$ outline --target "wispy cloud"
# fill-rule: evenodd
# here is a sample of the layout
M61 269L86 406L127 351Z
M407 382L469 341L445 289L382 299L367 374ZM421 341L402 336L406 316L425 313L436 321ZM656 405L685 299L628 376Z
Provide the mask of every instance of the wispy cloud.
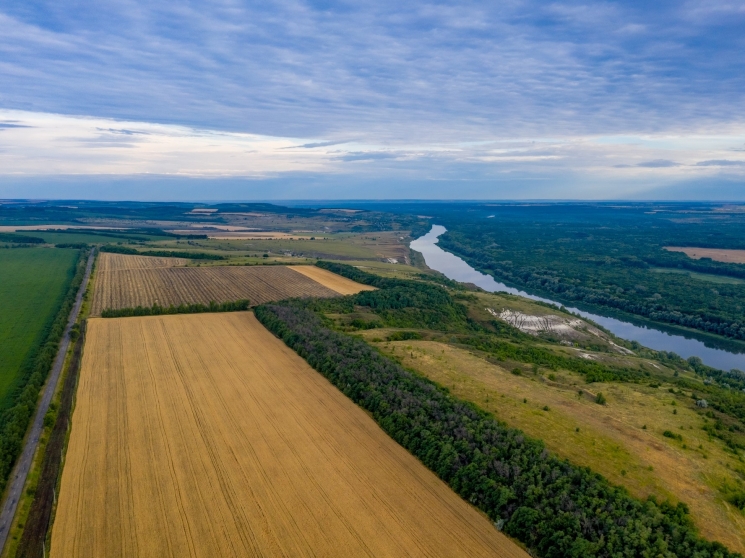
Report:
M520 0L497 2L364 2L288 0L248 3L229 0L184 2L111 0L104 3L7 0L0 8L0 106L7 110L0 125L0 173L96 174L160 173L196 176L263 176L300 172L354 175L364 180L402 176L418 180L494 180L505 175L594 181L620 177L631 183L739 173L745 123L745 15L741 2L690 0L680 3L627 3Z
M649 168L667 168L680 166L680 164L673 161L668 160L664 159L655 159L657 160L648 161L637 163L636 167Z
M745 166L745 160L729 160L725 159L723 160L713 160L701 161L695 164L698 166L703 166L726 167L736 167Z
M10 0L0 10L0 75L4 83L0 103L7 108L122 118L289 137L359 137L365 140L418 140L423 137L444 141L456 133L460 140L576 134L656 133L672 130L699 131L738 121L745 99L744 16L739 3L711 2L625 4L621 3L518 0L491 5L471 0L455 3L426 2L319 3L290 0L260 3L112 0L92 10L86 2L64 5L48 0L32 3Z

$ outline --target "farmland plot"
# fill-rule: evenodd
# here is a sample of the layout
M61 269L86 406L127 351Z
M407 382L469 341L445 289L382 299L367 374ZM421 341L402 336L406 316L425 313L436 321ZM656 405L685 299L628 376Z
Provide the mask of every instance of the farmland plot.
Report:
M281 266L259 266L171 267L141 268L127 266L98 272L96 278L96 286L92 308L92 315L100 315L103 309L115 309L142 306L151 306L155 303L165 306L172 305L231 301L248 298L252 304L303 296L324 297L338 296L337 292L287 267ZM170 258L153 258L157 260L164 260ZM359 291L366 287L359 285ZM133 256L120 256L127 259Z
M91 320L52 538L52 557L289 556L528 556L380 429L373 420L259 324L251 313L234 313Z
M299 273L342 295L347 295L356 294L364 290L375 290L375 288L370 286L361 284L321 268L314 266L304 265L306 266L290 266L291 269Z
M97 273L104 273L125 270L148 269L170 267L185 266L190 260L183 258L161 257L129 255L102 252L99 256L97 264Z

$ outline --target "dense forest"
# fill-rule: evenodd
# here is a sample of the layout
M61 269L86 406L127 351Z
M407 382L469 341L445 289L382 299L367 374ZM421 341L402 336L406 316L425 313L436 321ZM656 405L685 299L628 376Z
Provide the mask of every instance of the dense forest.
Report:
M734 249L745 249L745 213L709 206L665 206L645 204L618 206L607 204L509 205L505 204L441 212L435 220L449 229L440 239L439 246L461 256L477 269L509 284L565 301L603 307L665 323L683 326L745 341L745 265L690 258L682 253L665 250L664 246L689 246Z
M540 442L495 420L474 406L452 397L448 391L404 369L396 362L383 356L363 341L330 329L312 309L314 301L291 301L286 303L259 306L255 312L260 321L354 401L368 411L389 434L416 456L464 498L487 513L496 526L526 544L534 555L546 557L597 556L736 557L720 544L706 541L697 536L684 504L673 505L650 498L645 501L634 499L622 488L616 487L588 469L576 467L551 455ZM422 301L434 302L428 287L424 287L420 298L401 292L404 287L399 281L391 280L391 289L399 292L383 294L387 287L383 286L374 305L384 320L387 311L421 310ZM462 328L469 328L468 321L445 309Z

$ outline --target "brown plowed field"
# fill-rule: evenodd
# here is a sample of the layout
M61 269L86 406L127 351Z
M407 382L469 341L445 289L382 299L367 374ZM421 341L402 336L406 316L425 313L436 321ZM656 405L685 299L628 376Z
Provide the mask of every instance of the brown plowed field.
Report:
M314 266L309 266L289 266L290 269L294 270L330 289L342 295L347 295L356 294L362 291L376 290L370 286L361 284L321 268Z
M254 304L295 297L326 297L337 296L337 292L287 267L281 266L217 266L213 267L189 267L125 268L108 271L98 271L91 314L97 316L105 309L114 309L153 305L157 303L163 306L196 303L206 304L211 301L220 302L248 299Z
M112 319L91 319L50 549L52 557L204 557L301 556L354 557L459 556L524 557L528 556L387 435L366 414L260 325L251 312Z

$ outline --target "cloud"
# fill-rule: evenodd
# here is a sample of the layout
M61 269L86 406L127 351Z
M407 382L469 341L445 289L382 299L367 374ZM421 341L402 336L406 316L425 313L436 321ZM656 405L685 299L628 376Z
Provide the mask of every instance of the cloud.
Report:
M339 157L339 159L347 162L354 161L374 161L399 158L401 154L385 152L351 152Z
M745 166L745 161L739 160L713 160L701 161L695 164L698 166L711 166L726 167L741 166Z
M680 164L673 161L662 159L657 159L655 160L642 162L636 164L637 167L648 168L665 168L676 167Z
M25 128L30 127L27 125L21 124L17 122L11 121L0 121L0 130L4 129Z
M354 137L373 142L459 141L564 135L717 131L742 126L745 85L743 14L735 2L623 3L517 0L492 5L474 0L358 3L326 2L321 5L294 0L249 3L197 0L186 4L161 0L112 0L94 8L90 0L63 6L52 0L33 2L7 0L0 9L0 106L13 109L146 121L273 136L320 138Z
M644 191L695 178L711 181L745 177L745 165L721 164L732 156L732 145L742 145L745 135L715 136L568 136L503 139L498 141L404 142L363 142L260 135L184 126L0 109L0 121L16 124L0 133L0 189L20 178L46 177L50 190L40 197L53 197L54 188L71 188L70 182L52 180L56 177L116 177L131 191L118 190L119 198L135 196L143 182L135 177L149 176L154 184L160 176L163 189L177 199L183 199L185 191L171 189L174 183L164 177L183 177L194 189L200 179L206 195L218 200L221 194L239 200L232 192L237 180L268 184L272 180L284 180L290 185L301 179L318 189L300 197L323 197L323 193L345 198L375 183L398 184L404 189L388 192L394 197L456 197L489 198L504 192L514 199L516 192L531 197L564 198L622 197L624 193ZM287 190L273 182L277 196ZM338 195L341 187L347 187L350 194ZM512 182L520 187L498 187ZM318 148L301 148L318 144Z
M307 143L302 145L289 147L286 149L300 148L311 149L316 148L327 147L349 143L349 140L340 140L336 141L328 141Z

